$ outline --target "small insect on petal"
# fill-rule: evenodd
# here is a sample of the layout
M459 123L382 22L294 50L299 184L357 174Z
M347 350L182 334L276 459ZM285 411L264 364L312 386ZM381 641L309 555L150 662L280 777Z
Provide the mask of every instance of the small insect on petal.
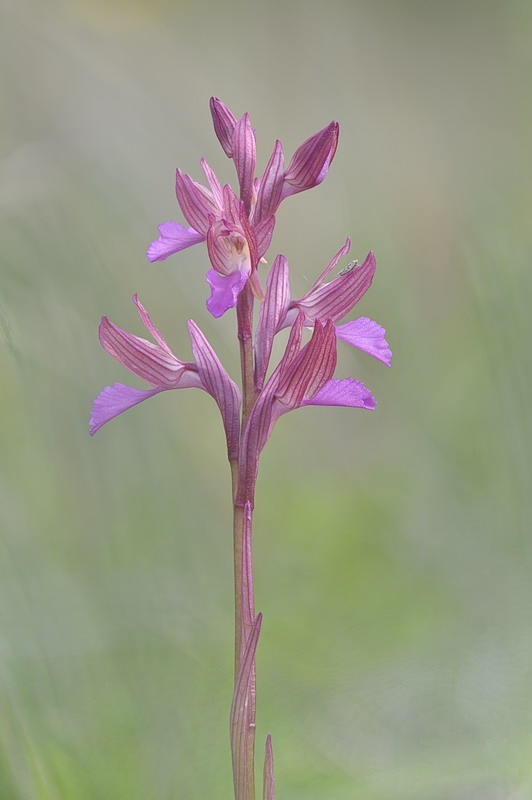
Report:
M338 276L342 276L350 272L350 271L358 266L358 260L356 259L351 261L344 267L340 271Z

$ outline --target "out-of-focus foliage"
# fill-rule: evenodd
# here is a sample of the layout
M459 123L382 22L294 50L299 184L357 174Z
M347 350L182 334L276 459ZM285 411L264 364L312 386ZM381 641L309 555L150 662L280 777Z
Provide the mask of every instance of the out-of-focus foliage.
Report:
M196 392L169 393L127 413L89 441L87 420L93 396L107 383L128 377L98 346L97 325L103 312L124 328L142 333L130 297L136 290L179 356L190 358L185 322L191 316L202 326L233 375L237 374L233 318L207 319L204 251L197 247L162 264L147 265L143 254L160 221L180 218L172 191L175 166L198 176L201 154L228 180L232 172L211 131L207 98L218 94L238 113L251 112L264 164L277 135L289 150L334 117L342 124L339 150L325 185L282 205L272 251L287 254L296 293L308 287L349 233L355 258L374 248L379 264L375 282L359 310L386 325L396 360L391 371L344 348L338 374L357 376L373 389L379 403L374 413L309 408L281 420L262 458L255 532L257 606L265 615L258 659L260 741L272 731L279 797L289 800L523 800L532 796L531 466L532 126L532 7L526 2L375 1L206 3L81 0L3 0L0 39L2 126L0 144L0 451L0 797L9 800L205 800L231 797L228 725L232 654L230 487L220 423L213 402Z

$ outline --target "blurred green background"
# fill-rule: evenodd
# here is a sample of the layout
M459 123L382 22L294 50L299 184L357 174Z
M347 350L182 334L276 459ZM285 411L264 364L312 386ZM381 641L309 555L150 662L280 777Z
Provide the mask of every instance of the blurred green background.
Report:
M520 800L532 797L531 377L532 219L532 4L527 0L356 0L199 3L144 0L1 0L0 42L2 123L0 138L0 429L1 433L0 656L0 800L223 800L232 796L227 728L232 664L232 575L229 481L220 422L211 398L193 392L167 393L131 411L89 440L87 422L92 400L104 385L130 378L99 346L96 326L104 313L124 328L143 333L130 298L136 290L178 355L190 358L185 321L194 317L235 378L238 373L233 317L214 320L204 311L206 255L200 247L151 266L143 254L160 221L181 218L172 189L176 165L199 178L202 154L226 181L233 173L212 132L207 99L218 94L239 115L248 110L258 134L260 168L278 136L288 152L333 118L341 123L340 149L325 184L282 205L271 253L286 253L295 293L300 295L350 234L353 259L374 248L379 264L375 283L357 310L386 326L395 356L392 370L342 347L337 375L361 378L378 397L375 413L311 408L282 418L262 458L255 526L257 608L265 614L258 658L258 747L273 732L278 796L286 800Z

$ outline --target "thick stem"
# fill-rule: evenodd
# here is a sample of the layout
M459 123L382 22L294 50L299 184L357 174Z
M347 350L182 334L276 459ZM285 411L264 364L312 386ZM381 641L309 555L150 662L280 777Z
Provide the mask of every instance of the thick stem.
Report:
M234 549L235 631L235 691L244 666L244 657L255 620L251 540L254 497L241 498L244 477L241 473L243 461L241 452L238 462L231 462L234 508L233 527ZM233 771L236 800L255 800L254 767L256 690L255 685L255 665L254 657L248 679L245 703L238 706L237 717L231 724L235 726L232 732L233 752ZM255 401L253 353L253 295L248 284L240 295L237 305L238 336L240 348L242 379L242 431Z
M255 400L254 370L253 359L253 304L254 300L252 292L248 283L238 298L237 309L238 336L240 347L243 401L242 414L242 430L247 420Z

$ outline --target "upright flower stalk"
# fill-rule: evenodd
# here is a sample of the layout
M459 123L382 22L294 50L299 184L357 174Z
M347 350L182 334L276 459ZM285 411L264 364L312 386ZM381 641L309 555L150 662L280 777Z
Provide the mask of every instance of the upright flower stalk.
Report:
M331 280L327 279L350 250L350 240L346 241L302 298L291 298L288 261L282 254L275 257L265 280L260 275L273 236L277 211L284 199L323 182L336 151L339 125L334 121L303 142L285 168L282 144L277 140L262 177L256 177L256 144L248 113L237 119L222 101L212 97L210 104L215 133L226 155L235 162L239 191L222 185L203 158L201 164L208 186L202 185L177 169L176 197L187 226L175 221L160 224L158 238L148 247L147 258L157 262L194 245L204 242L211 267L205 276L210 289L206 308L216 319L235 307L241 370L240 389L230 377L196 322L187 322L193 360L189 362L176 357L135 294L133 299L142 322L153 342L128 332L103 317L99 334L102 347L133 374L147 382L149 389L139 389L118 382L104 389L95 399L90 421L91 435L124 411L161 392L181 388L199 388L212 396L219 408L225 432L232 479L235 612L235 656L234 689L230 715L230 735L235 800L255 800L256 655L263 615L256 614L253 583L252 528L255 491L260 455L280 415L307 405L343 406L373 410L376 402L367 387L352 378L334 379L338 340L353 346L390 366L391 356L382 326L367 317L341 322L364 296L374 277L376 265L373 253L369 253L360 266L354 261L343 267ZM263 800L275 800L272 740L267 735L263 774ZM285 328L290 329L284 353L277 365L270 365L275 336ZM260 304L257 324L253 325L255 304Z

